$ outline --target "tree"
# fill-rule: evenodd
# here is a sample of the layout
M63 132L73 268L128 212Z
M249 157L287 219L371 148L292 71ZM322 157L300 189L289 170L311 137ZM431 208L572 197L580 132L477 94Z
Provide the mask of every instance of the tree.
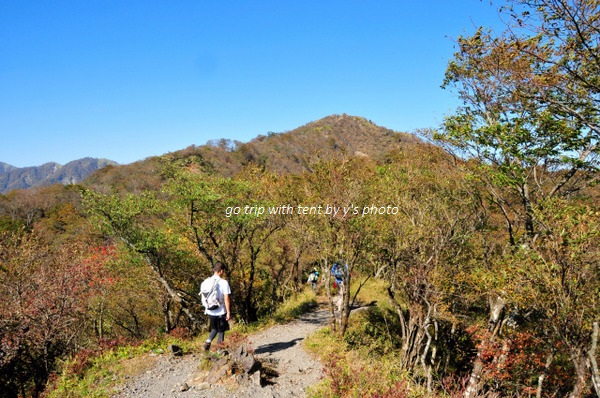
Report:
M579 201L555 200L547 203L543 211L539 211L536 216L540 223L540 236L534 248L522 247L499 256L487 267L481 267L473 275L481 289L494 292L502 299L496 319L480 337L479 352L472 375L475 380L469 384L468 393L477 394L487 382L493 381L496 391L504 391L502 378L498 379L498 371L509 362L521 346L515 347L514 342L525 335L531 336L530 356L533 365L537 357L537 385L520 381L527 387L537 391L538 397L546 390L551 395L566 395L571 388L570 397L578 397L586 394L588 379L591 375L592 386L597 390L597 369L595 348L597 344L597 336L594 331L600 316L598 298L600 283L597 265L599 256L598 241L600 235L597 206ZM562 382L551 385L543 381L554 373L561 373ZM516 381L518 375L510 374Z
M547 204L537 217L543 222L543 234L533 253L522 253L521 268L518 280L511 281L518 291L530 292L528 304L541 312L550 340L561 344L565 347L574 369L575 375L571 397L579 397L584 396L589 377L596 395L600 396L600 379L596 356L596 349L598 338L598 325L600 321L600 274L598 270L600 236L599 207L589 204L556 200Z
M598 18L600 11L600 4L594 0L512 0L504 10L508 13L510 20L509 28L506 33L507 39L516 45L519 52L536 60L537 68L534 81L521 83L522 95L530 98L540 109L547 110L554 118L575 124L579 130L575 136L582 150L579 154L581 162L589 155L598 151L600 104L600 22Z
M119 340L124 336L138 340L149 336L164 327L165 331L171 329L166 325L176 325L176 320L163 318L169 316L168 311L163 311L163 306L169 302L163 289L138 253L133 253L123 242L108 246L104 246L91 250L91 260L97 261L109 255L111 261L107 262L104 270L96 277L111 283L105 283L97 289L97 293L91 298L86 316L93 328L98 341Z
M298 204L311 207L322 206L320 214L297 215L294 217L303 217L313 226L311 230L314 234L314 249L318 254L322 272L326 280L326 289L330 305L332 328L337 329L337 320L329 280L331 266L336 262L345 268L339 299L339 331L343 336L348 326L352 300L350 295L354 277L367 267L371 250L372 237L367 228L368 217L361 217L359 211L369 205L367 183L374 173L374 164L367 159L359 158L346 158L346 159L318 162L312 166L312 172L304 174L302 189L306 192L305 202ZM365 281L358 283L358 291L362 285ZM328 205L330 213L326 213ZM366 278L371 277L366 273Z
M599 105L600 98L598 48L600 41L599 3L594 0L514 0L503 10L508 12L509 20L506 31L496 36L481 27L473 36L459 38L457 52L447 69L444 87L455 87L463 104L454 115L446 119L442 130L433 136L457 154L468 158L473 176L485 184L491 203L498 207L505 220L510 252L490 264L497 264L489 269L493 278L502 279L490 303L491 323L492 336L497 335L507 320L506 305L518 306L525 301L534 308L544 308L544 317L552 314L544 300L555 303L560 308L571 308L572 297L568 294L527 301L523 297L542 297L546 283L525 284L531 291L511 289L519 284L512 283L529 264L554 263L568 274L576 269L582 272L588 267L570 266L574 262L566 256L556 264L548 250L549 238L557 235L547 229L548 209L568 220L574 216L571 204L582 188L598 179ZM479 392L482 368L477 360L464 396L474 396ZM589 327L597 320L595 313L585 306L583 345L589 347L594 334ZM567 245L571 254L586 247L584 241L572 241ZM578 296L583 286L578 282L564 289ZM582 381L576 381L571 396L582 395ZM594 281L576 272L575 281ZM552 279L553 272L538 270L543 276ZM556 337L570 329L563 323L562 330ZM582 366L573 362L577 375ZM583 358L573 351L573 358Z
M194 331L199 331L199 299L197 295L199 285L197 267L197 255L194 255L193 248L180 239L179 235L172 232L167 221L172 217L173 211L168 203L155 192L147 192L137 195L124 195L114 194L106 195L90 190L83 190L83 206L93 218L95 224L107 235L118 239L125 243L127 247L141 257L149 267L153 275L163 288L169 299L163 305L166 331L169 331L176 327L182 314L187 321L186 325Z
M198 252L210 265L218 260L228 266L230 282L236 294L231 298L246 323L258 320L259 311L268 308L273 308L273 303L257 303L257 298L261 296L271 297L266 292L273 270L266 267L267 260L264 251L275 238L275 234L282 229L283 221L281 215L268 215L268 208L275 206L271 195L277 191L277 179L254 168L247 168L244 173L233 178L212 178L201 173L184 170L177 172L171 182L164 188L171 196L172 202L180 208L173 220L176 231L186 237L188 244L195 246Z
M452 342L459 328L459 315L466 315L459 301L464 298L466 282L463 274L468 272L473 258L478 254L473 236L478 225L472 198L461 186L461 179L456 169L450 166L451 159L436 147L425 147L397 153L390 159L390 163L380 167L374 182L379 200L387 200L399 209L396 215L378 218L375 248L377 261L382 267L381 273L389 283L389 295L401 325L402 341L400 363L403 368L411 372L421 371L425 376L427 388L433 390L434 377L442 377L448 365L460 362L459 345Z
M445 120L443 131L436 133L435 138L447 144L460 153L478 159L478 174L487 184L491 199L501 210L505 217L511 244L517 244L519 227L523 226L525 232L523 241L528 244L536 235L534 207L546 198L570 194L581 188L582 183L597 178L599 129L598 96L599 92L597 47L600 36L597 17L598 3L593 1L540 0L521 2L527 8L520 14L513 8L510 14L514 23L505 33L496 37L481 27L473 36L458 38L458 50L447 69L444 86L456 88L463 104L456 113Z
M4 232L0 234L0 382L3 387L3 396L11 397L24 396L37 396L44 388L48 377L55 368L57 360L73 352L81 345L85 344L88 330L87 312L90 302L109 281L101 277L104 273L106 258L90 256L89 246L83 241L73 241L68 245L54 246L34 231L30 233Z

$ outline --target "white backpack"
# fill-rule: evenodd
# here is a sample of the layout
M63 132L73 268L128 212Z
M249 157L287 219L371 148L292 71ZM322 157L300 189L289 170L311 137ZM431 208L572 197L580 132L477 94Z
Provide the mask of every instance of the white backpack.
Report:
M202 305L208 310L215 310L220 307L220 303L218 299L218 278L211 277L206 279L202 282L199 295L201 296Z

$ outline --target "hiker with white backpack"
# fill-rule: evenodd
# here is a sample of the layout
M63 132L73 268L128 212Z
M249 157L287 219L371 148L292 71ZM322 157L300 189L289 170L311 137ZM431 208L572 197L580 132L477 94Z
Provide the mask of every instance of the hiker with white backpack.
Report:
M231 291L230 286L227 280L223 279L226 269L224 265L220 262L216 262L213 266L213 275L202 282L200 292L202 303L205 308L205 314L208 315L210 322L210 334L204 345L204 350L208 351L214 338L217 337L217 343L222 343L224 340L224 334L229 328L229 320L231 315L230 304L230 297Z

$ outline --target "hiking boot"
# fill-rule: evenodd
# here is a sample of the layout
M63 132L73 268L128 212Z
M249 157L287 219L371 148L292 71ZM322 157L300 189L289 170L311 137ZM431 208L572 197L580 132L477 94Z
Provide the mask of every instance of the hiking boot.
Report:
M211 344L212 343L205 342L203 347L204 349L204 351L209 351Z

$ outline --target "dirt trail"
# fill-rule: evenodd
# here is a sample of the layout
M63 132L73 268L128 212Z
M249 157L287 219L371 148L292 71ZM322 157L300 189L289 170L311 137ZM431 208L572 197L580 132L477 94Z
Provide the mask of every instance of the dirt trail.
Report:
M250 345L254 350L255 357L263 362L269 362L278 375L271 379L272 384L261 387L258 383L248 383L242 387L234 386L210 385L193 381L203 354L195 354L178 357L167 354L156 357L154 365L143 374L127 382L113 397L118 398L134 397L147 398L173 397L182 398L275 398L304 397L306 389L319 381L322 376L322 365L306 353L302 346L303 339L328 323L329 315L325 309L306 314L299 319L287 324L272 327L249 337Z

